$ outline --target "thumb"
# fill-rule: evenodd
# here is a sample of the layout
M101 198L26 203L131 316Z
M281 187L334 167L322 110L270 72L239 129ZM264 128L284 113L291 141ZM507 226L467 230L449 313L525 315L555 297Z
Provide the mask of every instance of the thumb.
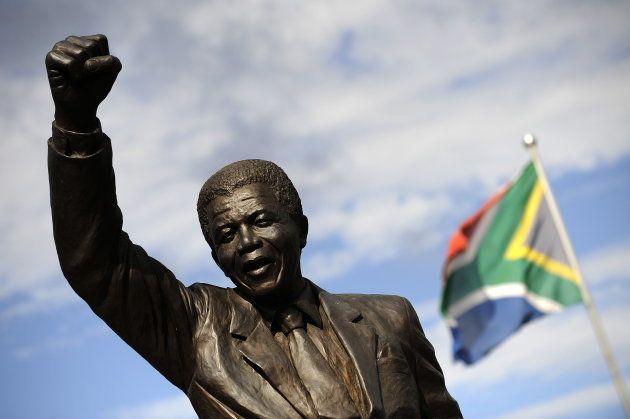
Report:
M105 55L91 58L85 61L84 66L85 71L89 74L96 75L110 73L116 75L121 71L122 65L120 61L117 57L110 55Z

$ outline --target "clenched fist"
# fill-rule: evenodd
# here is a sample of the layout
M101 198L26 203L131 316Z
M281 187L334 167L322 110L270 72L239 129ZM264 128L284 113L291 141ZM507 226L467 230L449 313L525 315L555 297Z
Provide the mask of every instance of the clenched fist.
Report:
M94 130L97 126L96 112L99 105L109 93L122 66L117 58L109 54L108 41L104 35L95 35L91 36L70 36L63 41L56 43L53 48L47 55L45 61L50 86L55 107L55 120L58 127L68 130L79 132L88 132Z

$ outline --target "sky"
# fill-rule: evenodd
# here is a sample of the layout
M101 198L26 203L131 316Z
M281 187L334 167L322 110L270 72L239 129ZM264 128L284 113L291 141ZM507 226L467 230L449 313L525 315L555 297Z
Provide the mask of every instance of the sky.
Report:
M130 237L171 269L183 283L206 282L227 287L230 283L214 265L198 225L195 206L199 188L210 174L229 162L246 158L268 158L283 167L299 190L310 223L309 242L303 255L303 274L331 292L398 294L412 301L443 368L448 387L467 418L620 418L624 416L582 305L529 324L473 367L453 363L449 331L438 313L442 266L448 239L457 226L524 165L529 157L520 142L524 133L533 132L583 270L626 381L630 386L630 219L630 3L626 1L407 1L403 0L325 1L150 1L0 0L0 261L0 416L9 419L109 418L174 419L196 417L185 396L165 380L103 324L71 290L60 272L52 239L45 148L54 111L42 60L53 44L69 35L107 34L111 52L122 60L123 70L99 113L104 130L112 139L119 201Z

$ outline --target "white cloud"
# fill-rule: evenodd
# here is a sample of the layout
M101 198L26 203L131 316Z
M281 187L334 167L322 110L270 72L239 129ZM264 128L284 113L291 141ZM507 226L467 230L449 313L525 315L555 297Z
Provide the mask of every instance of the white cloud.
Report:
M585 417L590 413L600 411L604 408L620 404L619 400L612 385L608 384L596 385L520 409L517 411L501 416L502 419L523 419L536 418L541 419ZM619 416L622 414L621 407L619 407Z
M417 303L414 304L414 308L424 329L428 326L434 326L434 322L441 318L439 311L439 307L440 301L436 298Z
M20 346L13 350L13 354L17 359L22 360L30 359L45 352L59 352L71 347L76 347L84 343L86 340L106 335L107 331L106 326L102 325L96 327L92 326L81 330L71 329L70 330L62 328L56 331L54 335L39 340L35 343Z
M630 263L630 242L623 242L607 246L592 253L583 258L581 262L581 266L585 279L588 283L599 284L607 280L622 278L628 278Z
M44 282L49 282L48 286L53 286L54 276L60 277L53 244L48 197L48 187L46 163L46 139L49 134L52 110L51 101L48 97L47 86L43 80L8 80L6 75L0 71L0 95L6 98L6 102L22 103L23 107L18 106L2 108L0 122L3 128L3 137L0 143L0 189L3 197L0 201L0 211L3 215L0 221L0 300L33 288Z
M378 197L371 197L357 202L350 208L335 208L325 210L311 218L310 237L315 240L340 239L342 249L329 250L316 253L308 258L304 271L306 275L321 280L333 277L346 271L361 262L375 264L404 253L419 252L435 244L438 238L430 226L438 214L449 210L446 198L431 198L409 197L401 198L391 195L384 194Z
M16 317L26 316L38 312L47 312L70 303L81 301L74 293L68 284L60 277L56 283L52 282L39 285L27 293L22 293L21 298L18 297L16 302L0 312L0 322L6 322Z
M182 394L177 396L154 401L139 405L119 409L111 415L107 415L107 417L112 417L116 419L195 419L197 417L186 395Z
M630 153L629 128L630 64L623 54L630 30L624 18L628 13L628 4L513 2L488 5L374 0L365 2L191 2L175 9L170 2L110 2L96 13L88 3L76 19L109 33L112 52L119 55L125 68L100 114L105 129L114 142L119 198L130 235L185 280L214 280L198 277L201 266L212 264L198 228L194 209L198 187L213 170L232 160L251 157L271 158L285 168L300 190L311 222L311 242L318 250L307 254L305 271L315 279L338 277L361 263L377 263L400 254L411 236L416 251L435 243L440 222L465 203L454 202L454 189L470 188L483 197L520 167L525 158L517 140L530 129L540 136L542 152L553 175L568 170L596 168ZM48 136L52 107L43 78L0 71L2 139L0 143L0 163L2 192L0 230L0 298L7 299L60 279L52 244L47 195L44 140ZM395 243L384 253L380 243ZM217 269L213 277L225 283Z

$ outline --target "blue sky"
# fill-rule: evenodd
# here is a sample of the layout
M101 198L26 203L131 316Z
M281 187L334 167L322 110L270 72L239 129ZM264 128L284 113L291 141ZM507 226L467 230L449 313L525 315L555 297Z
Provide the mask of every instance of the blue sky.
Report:
M332 292L360 292L404 295L414 303L445 371L448 386L469 418L570 417L623 417L583 308L578 305L529 325L472 368L452 364L448 331L437 313L441 269L448 237L488 196L522 167L528 157L519 140L526 131L534 132L586 278L591 287L625 377L630 377L630 287L630 197L630 3L619 1L533 1L439 2L366 0L361 2L221 1L107 1L0 1L0 126L3 134L0 142L0 346L0 410L2 418L194 418L188 400L105 327L72 292L60 273L53 246L46 172L46 144L53 112L43 65L45 53L68 34L106 33L112 50L123 62L123 71L99 115L113 142L119 200L131 238L174 271L182 281L230 285L214 265L196 222L195 203L199 187L210 173L232 160L255 157L273 160L286 170L300 192L311 227L303 262L305 275Z

